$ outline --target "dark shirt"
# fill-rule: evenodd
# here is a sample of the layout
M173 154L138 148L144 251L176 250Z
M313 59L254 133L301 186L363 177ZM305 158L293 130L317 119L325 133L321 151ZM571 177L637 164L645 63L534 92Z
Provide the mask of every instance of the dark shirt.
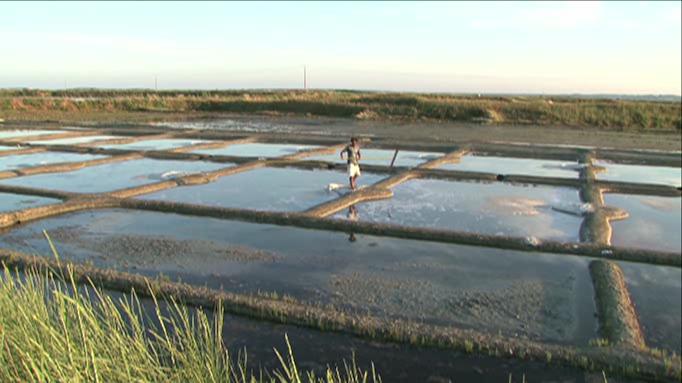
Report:
M360 155L360 151L359 147L355 147L351 145L347 145L344 149L346 153L347 160L347 164L352 164L357 165L360 163L358 163Z

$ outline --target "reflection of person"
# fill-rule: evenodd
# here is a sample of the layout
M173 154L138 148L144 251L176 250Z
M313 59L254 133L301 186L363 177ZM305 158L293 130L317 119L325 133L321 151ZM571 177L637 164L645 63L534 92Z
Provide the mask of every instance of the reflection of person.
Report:
M358 220L358 211L355 205L350 205L349 208L347 215L347 218L351 220L356 221Z
M351 205L348 210L347 217L349 220L356 221L358 220L358 211L355 205ZM357 239L354 233L350 231L348 240L351 242L355 242Z
M358 140L355 136L351 138L351 143L344 148L340 153L341 159L344 160L344 154L345 152L348 166L348 174L350 182L350 186L353 191L357 188L355 182L357 177L361 175L359 164L359 160L361 159L361 155Z

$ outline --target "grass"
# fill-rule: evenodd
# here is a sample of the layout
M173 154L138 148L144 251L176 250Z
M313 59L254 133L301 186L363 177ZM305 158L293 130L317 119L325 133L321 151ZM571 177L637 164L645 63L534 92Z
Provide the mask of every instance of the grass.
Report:
M324 376L316 376L314 372L301 371L296 364L291 346L287 337L287 352L282 354L275 350L281 364L279 369L272 371L255 371L248 365L246 353L233 355L225 348L222 337L223 309L217 308L212 321L201 309L193 314L183 305L171 300L167 301L168 314L162 315L160 302L154 297L155 318L149 317L134 293L116 301L92 286L84 291L76 286L71 275L59 275L49 270L28 269L22 274L13 274L5 268L4 276L0 276L0 367L0 382L195 382L381 382L380 378L373 369L369 372L360 370L354 363L344 363L341 369L328 367Z
M126 90L25 90L0 90L0 115L17 119L34 119L53 113L89 114L96 113L183 113L187 112L249 114L267 113L381 120L430 120L496 124L545 125L595 128L622 131L682 131L682 119L679 102L644 101L513 96L480 97L463 95L334 91L170 91Z
M598 338L590 339L588 343L589 343L590 346L597 347L608 347L610 344L609 340L605 338L600 338L602 337Z

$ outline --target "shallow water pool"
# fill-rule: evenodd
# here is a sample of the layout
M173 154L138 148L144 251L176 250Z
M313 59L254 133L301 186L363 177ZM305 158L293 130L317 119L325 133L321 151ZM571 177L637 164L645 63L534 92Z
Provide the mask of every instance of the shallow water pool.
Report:
M674 351L679 355L682 350L682 270L678 268L625 262L618 262L624 274L627 287L637 314L647 346Z
M0 212L14 211L48 204L61 202L60 200L56 199L33 196L22 195L7 193L0 193Z
M302 211L321 203L329 201L340 196L337 192L328 190L328 183L347 183L348 179L345 172L322 170L302 170L290 168L281 169L277 168L259 168L244 172L222 177L208 184L164 190L139 197L145 199L152 199L199 204L260 210L285 211ZM359 186L371 184L380 180L386 176L366 173L357 180Z
M604 193L604 201L606 205L621 208L630 214L627 219L610 221L613 230L611 242L615 246L619 246L678 252L682 252L682 202L681 198L618 194Z
M479 172L508 175L525 175L545 177L574 178L578 178L581 165L577 162L549 160L527 159L504 157L466 155L461 157L459 163L444 164L438 167L438 169Z
M72 172L43 174L3 180L0 183L12 185L85 193L93 193L106 192L163 181L187 174L211 171L232 166L234 164L221 164L193 161L160 160L143 158L143 159L117 162L88 167Z
M109 157L105 155L87 154L53 152L43 152L38 153L15 155L0 157L0 171L9 170L13 170L25 168L58 163L77 162L99 159Z
M295 154L302 152L319 148L319 146L292 144L278 144L256 143L246 143L244 144L234 144L223 148L209 149L201 149L192 151L192 153L215 155L240 156L253 157L263 157L267 158L272 157L277 157Z
M637 183L660 184L678 187L682 186L682 168L676 167L668 167L618 164L607 161L595 161L595 165L605 167L606 171L597 174L597 179L600 180Z
M505 235L578 242L579 238L579 229L582 222L582 216L567 213L563 211L578 213L581 206L577 189L542 186L518 186L500 183L457 182L425 179L407 181L392 188L394 195L391 199L356 204L358 220L462 231L494 235ZM355 218L353 210L347 209L334 215L335 218Z

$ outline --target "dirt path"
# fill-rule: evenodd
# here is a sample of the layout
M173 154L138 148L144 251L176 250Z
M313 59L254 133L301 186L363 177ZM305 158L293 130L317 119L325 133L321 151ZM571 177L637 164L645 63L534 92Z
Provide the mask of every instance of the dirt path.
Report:
M199 120L205 123L214 123L224 118L238 122L256 125L278 124L287 126L291 131L322 133L347 137L353 135L371 135L397 141L414 140L418 141L459 142L519 142L541 144L607 147L622 149L636 149L674 151L682 151L682 134L678 132L622 132L597 128L583 128L539 126L486 125L427 121L422 122L386 121L365 121L352 119L251 116L221 116L217 115L212 118ZM186 121L198 121L187 115Z
M130 124L138 125L156 122L194 122L196 126L206 125L217 126L223 121L229 120L235 123L252 125L264 129L268 127L286 126L288 132L310 132L347 137L351 135L370 135L400 141L408 140L448 142L521 142L541 144L570 145L670 151L682 151L682 135L680 131L670 132L643 131L623 132L601 128L584 128L545 126L488 125L425 121L408 122L404 121L368 121L353 119L265 115L251 116L214 113L161 113L157 112L113 113L66 113L37 117L25 116L6 116L4 125L5 129L21 126L43 127L50 125L56 128L60 125L71 124L99 127L109 127Z

